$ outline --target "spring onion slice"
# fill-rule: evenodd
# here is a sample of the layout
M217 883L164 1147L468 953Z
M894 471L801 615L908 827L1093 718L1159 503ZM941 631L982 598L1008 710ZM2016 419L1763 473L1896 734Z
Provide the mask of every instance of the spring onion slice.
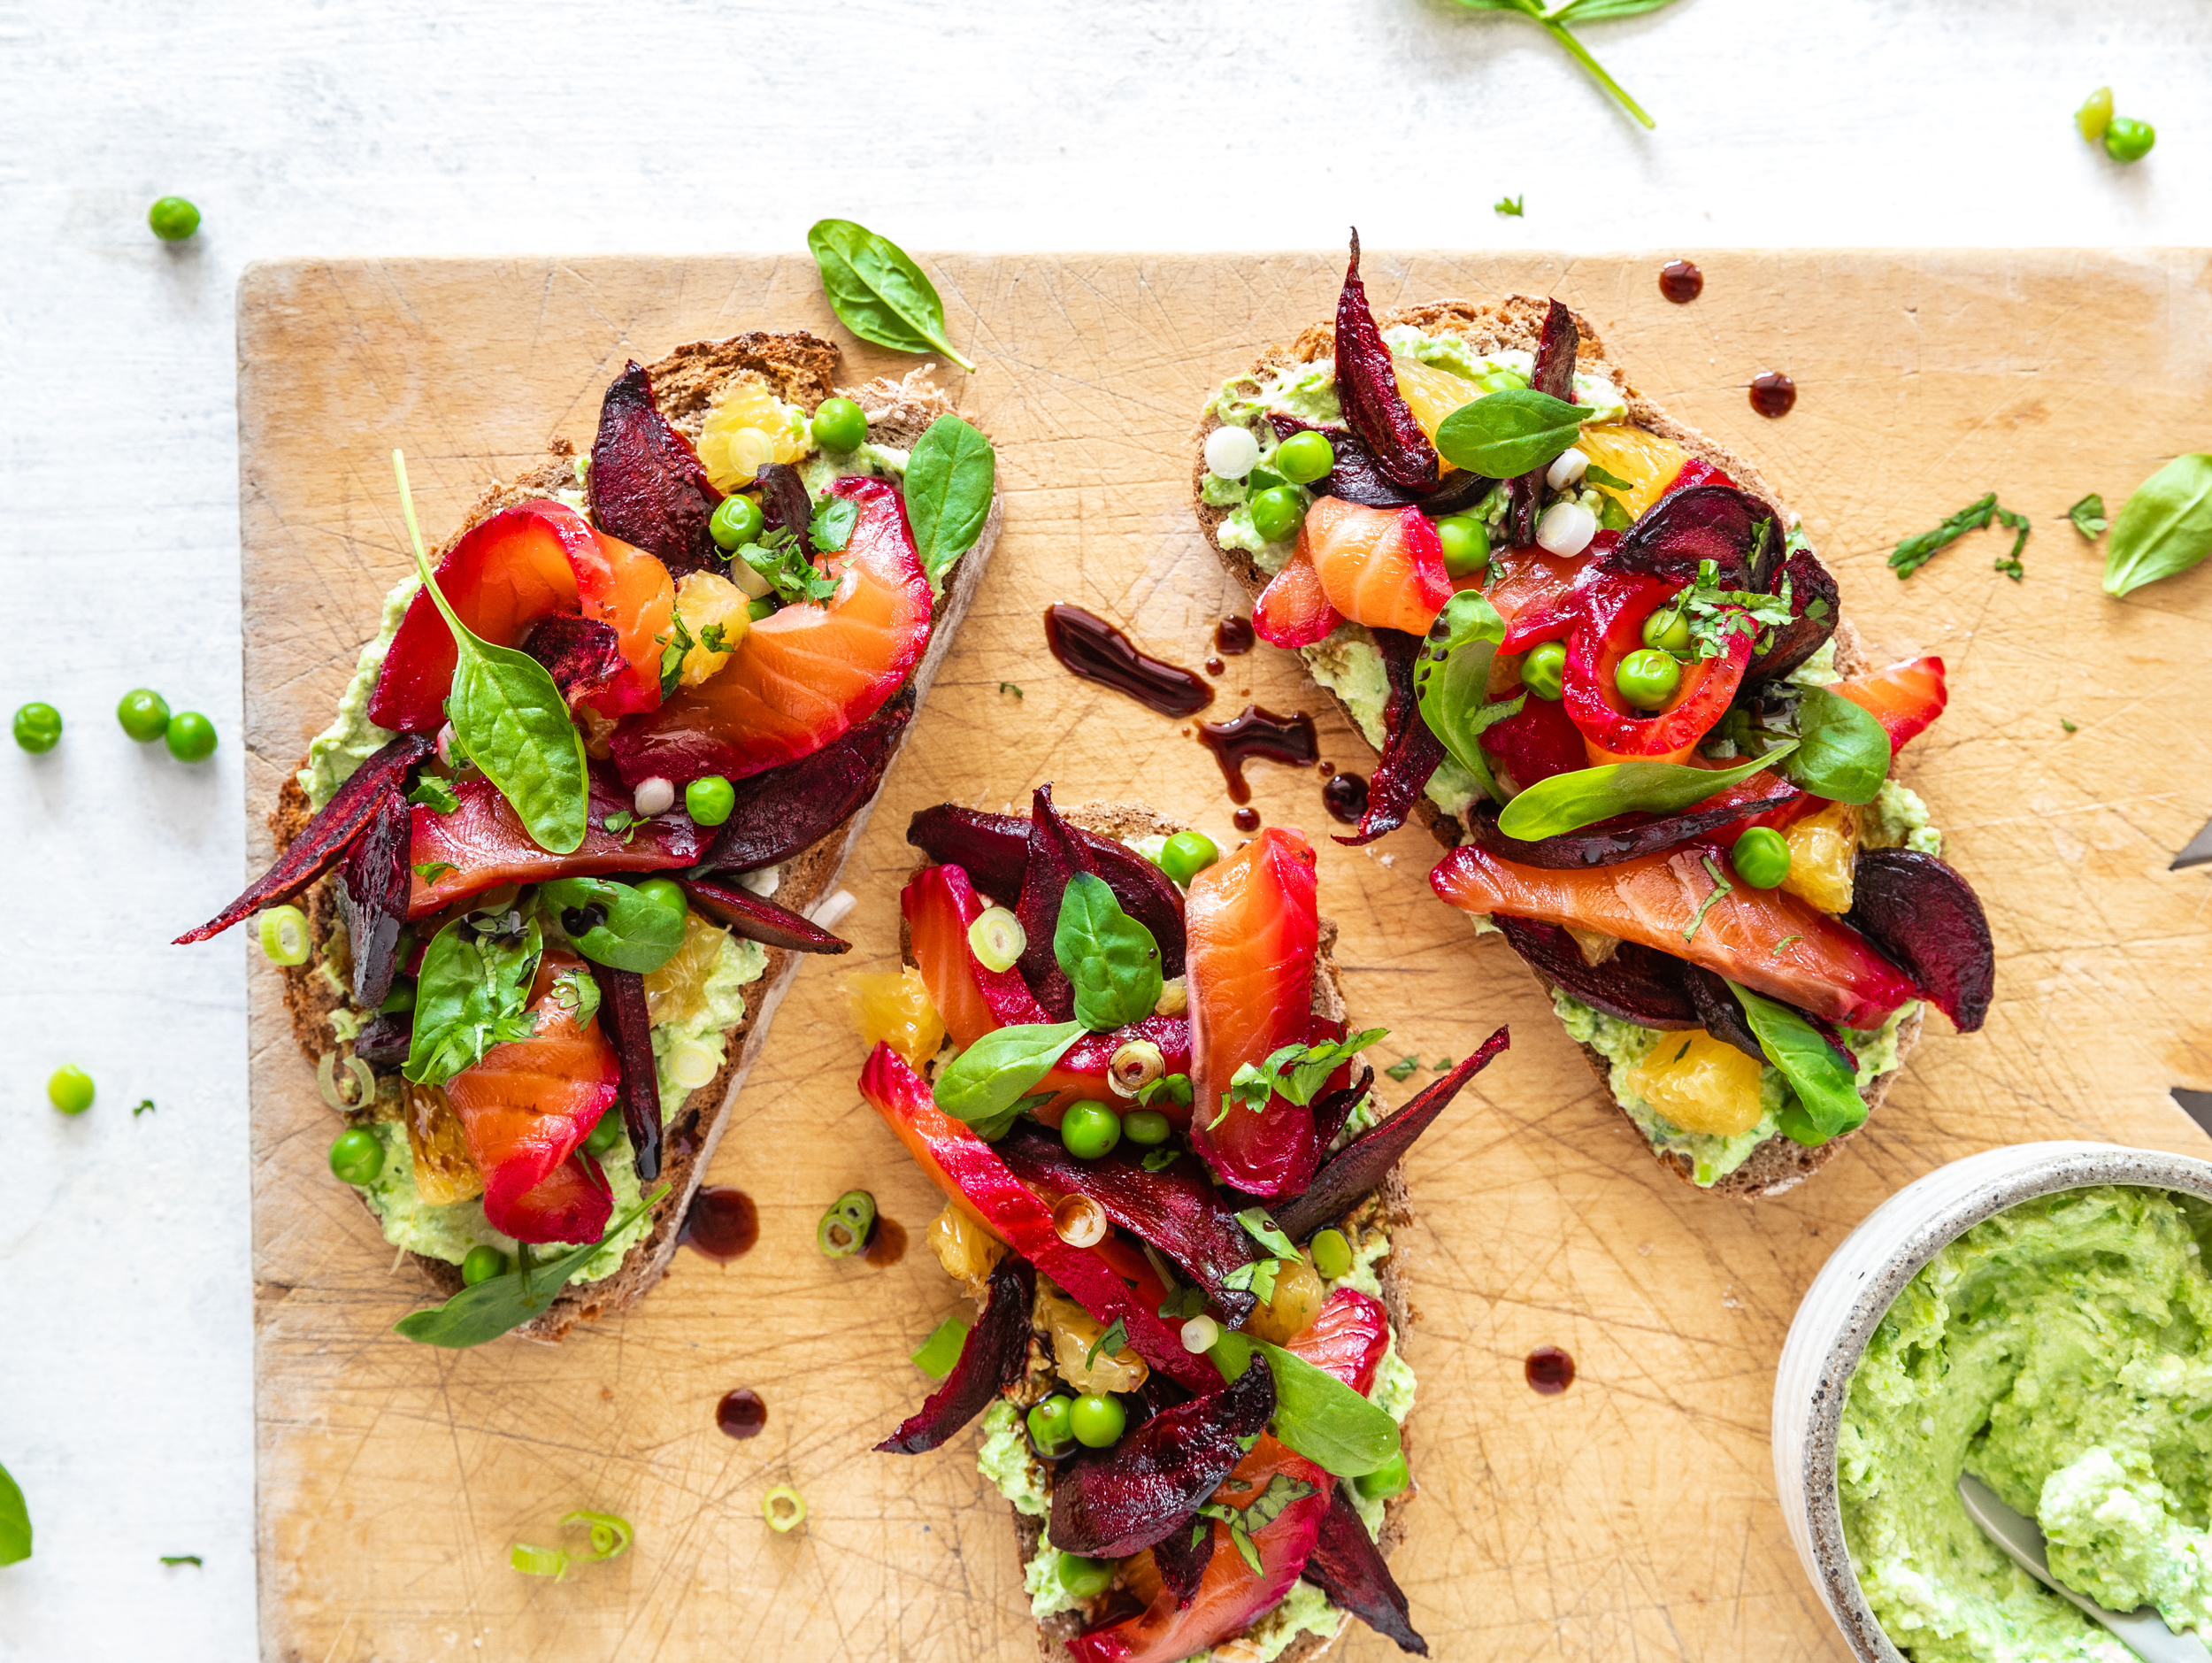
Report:
M787 1533L803 1522L807 1515L806 1504L798 1491L789 1485L773 1487L764 1494L762 1505L764 1518L771 1528L780 1533Z

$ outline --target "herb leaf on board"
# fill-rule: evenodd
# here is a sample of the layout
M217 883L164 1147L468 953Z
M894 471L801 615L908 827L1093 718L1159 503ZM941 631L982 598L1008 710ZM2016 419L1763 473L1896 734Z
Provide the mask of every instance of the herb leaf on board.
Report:
M2084 497L2067 510L2067 518L2085 541L2093 542L2108 528L2105 505L2101 494L2092 492Z
M2102 585L2108 596L2123 597L2148 583L2187 572L2212 555L2212 452L2177 456L2132 493L2113 523Z
M2019 558L2028 538L2030 523L2025 516L1999 507L1994 491L1958 511L1931 529L1900 542L1886 561L1901 581L1909 577L1936 554L1970 531L1985 528L1995 520L2017 533L2009 554L1996 560L1995 569L2021 581Z
M954 349L946 337L943 304L933 284L911 258L890 241L849 219L824 219L809 229L808 244L818 262L826 296L841 323L861 339L896 350L918 354L940 350L964 370L973 372L978 366Z

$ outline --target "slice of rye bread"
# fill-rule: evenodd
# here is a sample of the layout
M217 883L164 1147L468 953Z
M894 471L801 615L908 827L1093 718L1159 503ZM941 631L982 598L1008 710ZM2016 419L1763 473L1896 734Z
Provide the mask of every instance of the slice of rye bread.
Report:
M1671 441L1729 475L1740 488L1772 506L1781 525L1793 520L1755 466L1710 437L1678 421L1636 389L1623 369L1608 359L1602 342L1586 319L1573 313L1578 335L1577 370L1610 379L1625 401L1629 422ZM1549 304L1547 299L1515 295L1494 305L1450 299L1388 312L1379 320L1381 327L1409 324L1430 334L1458 334L1478 351L1536 350ZM1743 1166L1708 1188L1713 1192L1750 1199L1785 1192L1826 1164L1851 1134L1811 1150L1778 1135L1759 1146ZM1198 520L1218 558L1254 600L1270 579L1248 551L1222 545L1215 535L1231 510L1204 503L1205 438L1221 424L1210 404L1195 434L1193 482ZM1307 328L1289 347L1271 346L1255 362L1246 379L1328 357L1333 350L1333 327L1323 323ZM1875 1078L1863 1093L1871 1119L1921 1032L1922 1016L1916 1012L1898 1029L1898 1066ZM1839 620L1834 635L1836 668L1847 677L1873 667L1848 618ZM1415 805L1414 816L1448 849L1461 841L1462 828L1425 794ZM1610 1101L1609 1062L1586 1044L1579 1048ZM1686 1182L1693 1182L1694 1164L1685 1155L1652 1151L1658 1159ZM1621 1117L1640 1143L1651 1147L1624 1109ZM1340 698L1336 700L1348 724L1357 732L1358 722Z
M566 1287L541 1315L514 1331L534 1339L557 1341L575 1324L629 1308L657 1283L671 1261L687 1210L726 1129L732 1104L803 956L769 946L763 976L745 989L745 1017L727 1033L725 1062L717 1074L666 1118L662 1177L670 1192L653 1208L649 1228L611 1277ZM858 402L868 416L870 440L878 444L910 449L934 420L955 411L950 398L929 382L927 365L896 381L880 378L852 389L833 387L838 347L809 333L756 333L683 345L649 367L657 404L672 425L695 442L706 415L730 382L749 373L763 379L784 401L810 410L838 390ZM337 1041L330 1018L348 1003L315 969L326 957L342 984L349 979L349 959L330 882L325 879L306 897L315 953L307 965L285 970L284 993L296 1042L311 1062L334 1049L342 1061L351 1054L350 1042ZM995 498L977 543L961 557L933 609L932 637L909 685L924 700L982 576L1002 520L1002 497ZM773 897L780 905L804 913L831 895L873 807L873 797L843 826L783 865ZM576 452L570 440L557 437L545 458L507 481L492 483L433 558L441 559L469 530L506 507L577 487ZM268 821L280 851L311 816L307 797L295 776L288 775ZM463 1286L457 1266L427 1256L410 1254L441 1293L450 1297ZM893 751L892 763L915 729L910 722Z
M1398 1232L1410 1224L1413 1217L1401 1166L1393 1165L1381 1185L1346 1216L1384 1229L1393 1236L1394 1251L1376 1266L1383 1305L1402 1348L1417 1314L1408 1297L1395 1247ZM1169 835L1184 828L1141 804L1108 802L1063 808L1063 817L1087 830L1127 843L1152 835ZM1333 952L1338 927L1327 917L1320 918L1313 1012L1333 1020L1344 1020L1347 1011ZM1111 1598L1110 1593L1088 1603L1087 1609L1064 1612L1040 1621L1040 1648L1048 1663L1074 1663L1066 1644ZM1033 1336L1029 1372L1021 1391L1021 1402L1033 1403L1046 1395L1056 1375L1049 1353L1041 1340ZM1404 1509L1417 1492L1417 1484L1386 1500L1379 1547L1386 1559L1405 1536ZM1010 1513L1020 1566L1025 1567L1036 1554L1044 1536L1045 1521L1015 1511ZM1330 1647L1336 1636L1302 1634L1279 1654L1279 1663L1310 1663ZM902 924L902 954L908 965L914 963L910 938ZM1413 1444L1409 1431L1403 1437L1409 1467ZM1012 897L996 897L999 904L1010 905Z

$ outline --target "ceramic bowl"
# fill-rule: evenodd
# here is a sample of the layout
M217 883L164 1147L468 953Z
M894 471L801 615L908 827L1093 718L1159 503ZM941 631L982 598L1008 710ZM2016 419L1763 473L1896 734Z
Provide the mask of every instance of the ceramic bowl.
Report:
M1939 1250L1974 1225L2019 1203L2060 1190L2110 1183L2188 1192L2212 1200L2212 1162L2145 1150L2089 1143L2048 1142L2004 1147L1953 1162L1918 1179L1882 1205L1832 1253L1802 1300L1789 1330L1778 1367L1772 1417L1772 1445L1778 1490L1792 1541L1826 1608L1862 1663L1905 1663L1863 1598L1847 1550L1838 1495L1836 1448L1849 1382L1866 1344L1898 1294Z

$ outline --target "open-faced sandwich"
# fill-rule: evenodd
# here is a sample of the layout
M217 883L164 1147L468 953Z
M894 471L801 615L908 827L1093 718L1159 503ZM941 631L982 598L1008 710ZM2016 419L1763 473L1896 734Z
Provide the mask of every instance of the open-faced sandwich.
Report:
M1026 820L944 805L918 814L908 835L927 858L902 894L909 967L856 989L871 1052L860 1089L949 1199L928 1235L941 1264L982 1305L935 1392L879 1448L905 1454L935 1449L981 1415L980 1467L1007 1497L1046 1654L1089 1663L1171 1663L1238 1637L1231 1655L1256 1663L1317 1656L1356 1614L1410 1651L1426 1653L1386 1562L1411 1483L1402 1430L1415 1384L1399 1349L1407 1314L1391 1239L1409 1216L1398 1159L1471 1076L1507 1044L1504 1029L1395 1114L1383 1119L1358 1052L1382 1031L1348 1032L1311 849L1294 830L1270 829L1231 855L1137 805L1056 810L1044 788Z
M1747 1196L1785 1189L1818 1166L1879 1103L1932 1002L1963 1032L1980 1026L1992 992L1993 951L1978 900L1941 852L1922 800L1891 776L1895 754L1944 708L1944 665L1932 657L1874 669L1842 614L1838 587L1757 471L1638 394L1588 326L1556 300L1442 301L1375 318L1359 279L1357 237L1333 327L1317 325L1225 384L1202 416L1195 473L1199 517L1222 558L1253 595L1256 632L1301 654L1380 754L1355 844L1419 818L1452 851L1432 874L1440 897L1487 921L1528 964L1616 1102L1663 1162L1694 1184Z
M840 952L838 872L978 581L997 527L991 448L920 373L837 392L833 344L797 332L695 343L611 382L588 458L557 440L544 460L487 491L433 558L406 508L416 568L393 589L330 728L316 738L270 817L279 858L239 899L181 941L203 941L258 912L263 945L282 965L296 1038L345 1120L330 1164L452 1299L401 1324L411 1338L465 1345L520 1326L542 1338L634 1302L658 1280L770 1016L803 952Z

